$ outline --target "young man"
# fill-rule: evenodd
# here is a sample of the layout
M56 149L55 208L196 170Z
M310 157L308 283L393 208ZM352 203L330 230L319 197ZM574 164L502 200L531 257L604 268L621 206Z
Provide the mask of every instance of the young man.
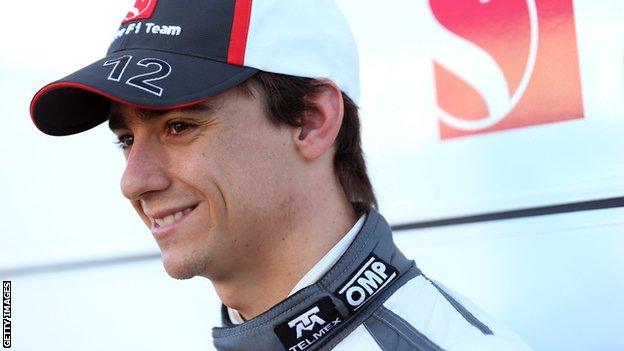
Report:
M376 210L376 201L367 176L360 143L356 102L359 92L357 49L347 24L331 0L161 0L138 1L125 18L105 58L43 88L32 100L31 115L38 128L49 135L66 135L81 132L108 120L110 128L117 136L127 162L121 182L121 190L150 229L161 250L164 267L170 276L181 280L200 275L211 280L223 304L223 327L213 329L214 345L221 350L526 350L530 349L511 332L495 324L477 308L426 276L394 246L389 226Z

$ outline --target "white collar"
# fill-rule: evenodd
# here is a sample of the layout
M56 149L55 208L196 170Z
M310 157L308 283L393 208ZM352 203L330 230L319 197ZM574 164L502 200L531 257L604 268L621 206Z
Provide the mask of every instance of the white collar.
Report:
M351 244L362 227L366 217L365 213L358 220L350 230L344 235L342 239L327 252L299 281L290 292L288 296L292 295L298 291L317 282L340 258ZM228 307L227 310L230 321L235 325L244 323L245 321L237 310Z

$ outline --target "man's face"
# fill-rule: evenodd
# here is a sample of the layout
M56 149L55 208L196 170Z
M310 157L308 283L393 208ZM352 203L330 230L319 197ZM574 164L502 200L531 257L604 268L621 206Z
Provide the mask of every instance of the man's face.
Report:
M271 233L288 222L288 211L292 206L290 192L296 188L294 166L299 160L292 142L293 128L273 125L267 117L260 99L246 94L239 89L232 89L190 109L173 110L158 116L145 116L140 110L124 105L113 105L110 126L120 140L126 160L126 168L121 180L121 189L153 234L161 250L165 268L172 277L182 279L202 275L214 280L225 279L232 273L257 263L258 257L271 248Z

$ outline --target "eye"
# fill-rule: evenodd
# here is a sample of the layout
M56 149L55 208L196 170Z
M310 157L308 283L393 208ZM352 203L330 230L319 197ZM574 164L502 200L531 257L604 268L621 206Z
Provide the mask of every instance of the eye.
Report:
M119 148L124 150L129 148L133 143L134 137L131 135L123 135L118 137L118 139L115 143Z
M168 129L169 133L173 135L177 135L181 134L194 127L194 125L193 124L181 121L173 121L168 123Z

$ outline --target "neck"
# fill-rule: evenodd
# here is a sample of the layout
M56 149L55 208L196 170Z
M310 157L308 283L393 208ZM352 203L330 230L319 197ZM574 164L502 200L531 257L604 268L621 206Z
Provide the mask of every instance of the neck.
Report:
M278 229L274 228L263 237L267 238L257 254L251 256L248 261L225 279L212 281L216 291L225 305L238 311L246 320L251 319L269 309L286 298L297 283L351 228L357 220L350 204L336 181L330 186L324 184L325 192L306 192L305 201L294 200L305 204L290 213L288 220Z

